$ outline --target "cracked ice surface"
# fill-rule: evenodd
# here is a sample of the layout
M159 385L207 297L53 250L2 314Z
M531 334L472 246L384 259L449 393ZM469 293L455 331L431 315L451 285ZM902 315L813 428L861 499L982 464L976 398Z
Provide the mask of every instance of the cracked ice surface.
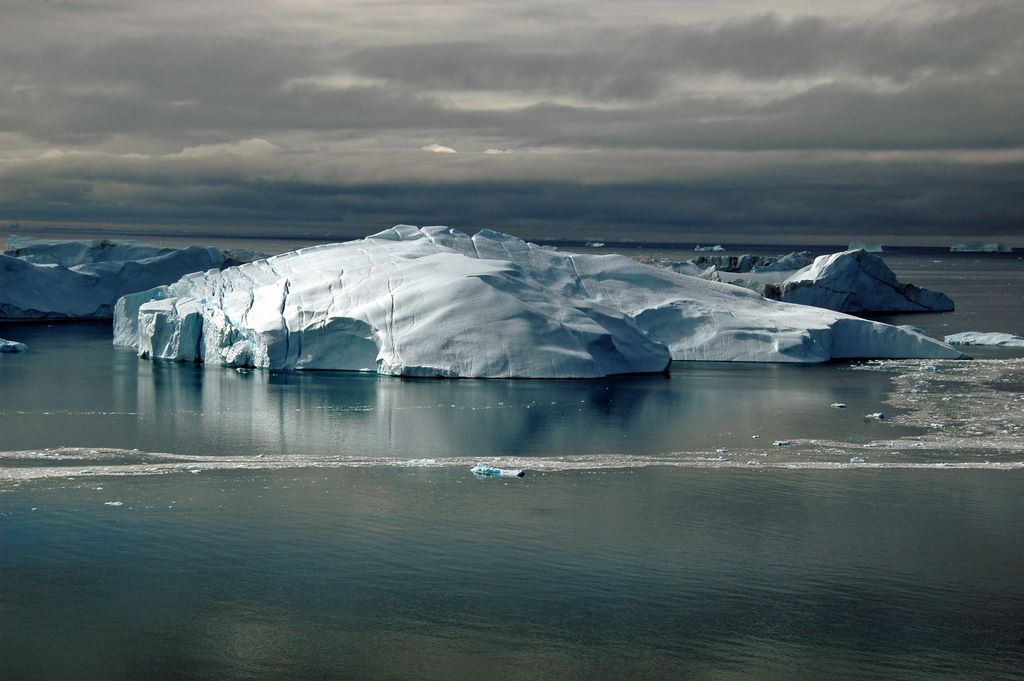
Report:
M915 332L820 309L769 301L750 291L645 265L623 256L560 253L487 229L472 237L450 228L401 225L362 240L307 248L224 270L190 274L173 284L122 298L115 309L115 343L132 347L145 357L277 369L342 369L411 376L484 377L585 377L664 371L669 360L821 362L839 358L961 358L957 350Z

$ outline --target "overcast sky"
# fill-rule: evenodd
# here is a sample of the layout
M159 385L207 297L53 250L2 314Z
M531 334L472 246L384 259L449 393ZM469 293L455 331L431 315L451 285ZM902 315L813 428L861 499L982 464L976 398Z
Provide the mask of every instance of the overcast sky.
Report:
M839 242L849 238L945 243L970 238L997 238L1024 245L1024 1L732 1L334 0L5 0L0 5L0 221L30 224L160 225L167 231L231 227L264 234L284 229L347 236L370 233L399 222L499 229L529 237L685 240L717 234L724 240Z

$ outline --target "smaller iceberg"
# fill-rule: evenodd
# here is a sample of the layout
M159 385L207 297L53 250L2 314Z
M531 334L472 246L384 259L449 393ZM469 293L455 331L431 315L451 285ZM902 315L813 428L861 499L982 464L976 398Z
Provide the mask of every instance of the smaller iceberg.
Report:
M847 250L863 250L872 253L877 253L884 252L884 248L882 244L878 243L858 241L850 241Z
M1005 253L1012 252L1012 248L1004 244L996 242L988 242L972 241L956 244L950 247L950 252L975 252L979 253L986 252L1003 252Z
M945 342L951 345L999 346L1000 347L1024 347L1024 337L1007 333L995 332L981 332L969 331L945 336Z
M808 305L849 313L861 313L950 311L954 309L954 302L943 293L900 282L892 271L880 257L863 250L855 250L817 257L811 265L793 273L780 284L766 286L764 296L787 302Z
M605 243L600 241L588 241L583 245L590 248L601 248L605 246Z
M725 251L725 249L722 245L718 244L705 246L699 244L694 247L694 252L718 252Z
M525 471L521 469L504 469L482 462L477 464L470 469L473 474L478 477L516 477L520 478L525 476Z
M13 353L24 352L28 350L28 346L22 343L1 338L0 339L0 353Z

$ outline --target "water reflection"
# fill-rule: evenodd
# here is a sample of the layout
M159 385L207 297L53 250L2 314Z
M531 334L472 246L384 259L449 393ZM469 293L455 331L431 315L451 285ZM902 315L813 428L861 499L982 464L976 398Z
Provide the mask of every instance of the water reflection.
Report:
M408 379L342 372L243 372L223 368L140 360L130 351L109 346L109 325L67 324L52 328L23 326L4 332L30 342L30 352L0 362L0 382L5 396L18 396L0 405L5 427L0 432L0 450L61 446L98 446L180 453L254 455L345 455L413 458L446 456L648 454L761 446L775 439L824 438L860 441L896 435L891 424L863 423L862 415L883 409L891 379L885 374L854 371L843 365L801 366L718 363L678 363L670 375L636 376L597 380L452 380ZM832 402L848 403L848 410L830 409Z

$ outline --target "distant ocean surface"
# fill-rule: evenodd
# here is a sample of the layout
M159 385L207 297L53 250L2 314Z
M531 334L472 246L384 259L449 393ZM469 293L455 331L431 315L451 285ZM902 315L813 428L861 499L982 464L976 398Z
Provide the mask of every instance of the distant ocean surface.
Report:
M333 372L262 372L145 361L110 344L110 323L0 324L0 337L27 342L30 352L0 358L0 679L537 679L1019 679L1024 666L1024 350L967 348L977 362L843 363L812 366L676 363L670 375L575 381L414 380ZM896 248L882 255L902 280L949 293L958 307L953 313L891 316L937 337L967 330L1024 334L1024 262L1018 254L956 254L940 248ZM560 243L562 249L689 258L695 253L657 243L599 248ZM280 253L312 242L191 237L186 241ZM479 460L527 469L524 479L476 479L467 469ZM800 247L729 244L727 253L782 255Z

